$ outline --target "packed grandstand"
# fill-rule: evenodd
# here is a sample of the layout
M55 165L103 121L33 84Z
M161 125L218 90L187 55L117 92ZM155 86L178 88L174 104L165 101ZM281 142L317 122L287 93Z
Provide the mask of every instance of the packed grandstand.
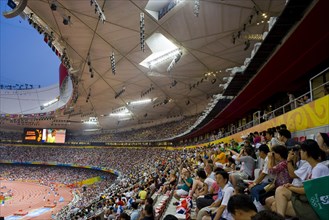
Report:
M34 94L48 96L54 95L58 85L45 88L26 84L15 87L1 84L1 97L0 136L0 217L9 220L39 217L27 215L34 210L19 210L4 216L5 208L15 208L13 204L16 192L4 184L10 182L30 183L47 187L41 203L49 214L47 219L68 220L110 220L114 219L125 220L196 220L241 220L328 219L329 207L329 85L328 49L329 30L322 26L321 30L312 25L329 11L328 2L324 0L312 1L288 0L269 6L277 17L268 20L269 27L262 35L262 44L254 45L251 58L247 58L243 66L227 69L229 80L224 81L213 89L220 71L203 76L202 80L183 86L191 94L188 100L179 96L173 91L177 81L170 77L168 96L154 97L147 112L131 105L122 98L127 92L132 96L139 92L139 88L129 93L125 85L114 93L114 103L123 102L125 107L113 106L110 114L95 113L107 107L106 98L98 100L102 93L92 83L84 88L82 82L87 80L84 75L74 75L68 54L74 59L73 50L64 51L56 33L50 35L43 30L42 7L22 1L12 13L17 15L19 10L27 16L31 25L45 35L45 41L61 59L59 93L53 103L42 106L37 98L14 112L14 105ZM260 1L257 6L251 8L246 21L239 30L228 37L233 45L252 24L259 26L262 20L254 20L260 13ZM93 79L95 70L99 67L90 50L83 60ZM72 13L71 9L62 10L67 6L64 1L52 1L47 9L56 16L61 10ZM103 21L107 26L105 1L102 10L96 0L91 0L90 4L95 6L98 22ZM169 1L156 20L166 15L175 16L171 10L176 6L186 9L185 5L179 6L179 1ZM71 197L60 210L54 212L50 210L65 201L57 188L68 189ZM180 51L166 69L168 73L180 65L179 60L188 53ZM219 1L218 5L229 7L250 7L249 3ZM141 98L157 90L163 92L163 87L151 84L150 88L141 90ZM200 3L209 4L214 2L193 0L194 17L199 17ZM76 15L77 21L71 21L65 14L63 24L73 26L82 20L85 15ZM129 114L127 120L113 120L108 118L124 112ZM112 64L112 75L116 74L114 51L110 57ZM300 55L281 57L291 51L299 49ZM246 52L249 48L250 39L243 35L247 40L242 43ZM201 90L201 83L208 83L209 91L205 92ZM5 100L20 93L20 100ZM140 10L137 1L128 1L136 7ZM145 21L143 12L140 16L140 25ZM141 26L141 39L145 37ZM311 27L314 33L305 32ZM157 72L151 69L148 76ZM98 79L106 81L99 73ZM23 202L25 198L21 196L18 202ZM7 11L4 16L13 16ZM149 86L149 81L140 84ZM177 106L168 108L173 102ZM202 60L199 54L196 60ZM224 90L218 92L218 87Z

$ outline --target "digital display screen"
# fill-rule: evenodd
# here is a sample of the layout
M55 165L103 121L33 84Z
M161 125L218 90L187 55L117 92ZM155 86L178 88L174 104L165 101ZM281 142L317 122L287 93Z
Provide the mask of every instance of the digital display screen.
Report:
M48 129L30 128L25 128L24 131L24 142L35 143L65 143L66 130L64 129Z

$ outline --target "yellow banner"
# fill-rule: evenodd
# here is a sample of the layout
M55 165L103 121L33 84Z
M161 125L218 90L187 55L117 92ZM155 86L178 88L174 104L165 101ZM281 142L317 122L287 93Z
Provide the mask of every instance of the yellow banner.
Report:
M91 178L90 178L76 183L76 185L82 186L85 185L91 185L97 182L101 181L101 177L99 176Z

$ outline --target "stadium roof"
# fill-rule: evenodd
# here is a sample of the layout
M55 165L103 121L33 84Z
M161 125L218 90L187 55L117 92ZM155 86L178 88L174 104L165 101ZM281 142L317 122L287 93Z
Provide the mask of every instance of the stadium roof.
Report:
M76 130L95 128L106 129L117 129L130 127L176 116L197 114L206 109L212 95L224 92L220 86L230 74L226 69L244 65L245 59L250 57L254 43L261 42L262 34L267 31L269 18L279 16L285 7L286 0L190 0L163 0L159 1L133 0L116 1L94 0L82 0L78 1L60 0L52 1L34 0L27 2L26 14L33 22L41 25L47 33L52 35L56 46L68 55L70 66L70 72L75 79L77 90L77 97L65 110L56 112L55 118L41 123L43 127L53 126ZM133 106L133 101L138 101L150 98L150 102ZM91 116L97 119L97 123L85 124L81 121L88 121ZM145 41L144 52L141 46L141 41ZM118 116L122 113L129 113L124 116ZM172 56L165 57L166 53ZM144 21L140 21L144 15Z

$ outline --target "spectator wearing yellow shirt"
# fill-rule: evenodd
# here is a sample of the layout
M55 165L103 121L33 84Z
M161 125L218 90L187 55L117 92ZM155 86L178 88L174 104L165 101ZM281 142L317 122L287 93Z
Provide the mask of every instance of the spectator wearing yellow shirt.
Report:
M145 187L141 187L141 189L138 194L139 198L140 199L136 202L143 203L144 203L146 199L147 195L147 192Z
M221 148L218 150L219 152L215 158L214 162L217 166L220 165L224 166L225 163L226 165L227 161L227 157L225 153L225 149L223 148Z

